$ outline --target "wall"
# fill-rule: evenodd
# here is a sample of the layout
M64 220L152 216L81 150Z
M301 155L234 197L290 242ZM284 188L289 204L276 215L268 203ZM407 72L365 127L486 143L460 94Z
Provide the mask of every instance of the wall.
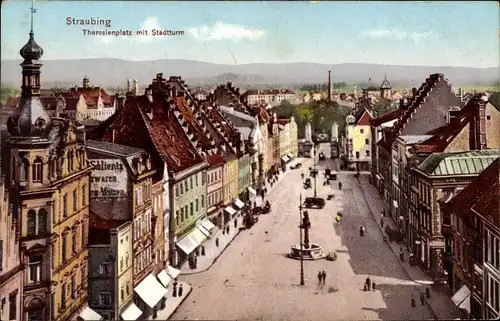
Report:
M485 109L486 117L490 116L490 120L486 119L486 125L487 147L489 148L496 149L500 149L500 112L492 104L488 102Z
M238 163L239 175L239 181L238 185L239 189L239 194L246 193L247 189L250 185L250 157L248 154L244 154L238 159L239 165Z
M179 236L186 232L188 227L195 223L198 219L206 215L206 197L207 193L206 178L207 172L206 170L202 170L175 183L174 190L179 188L179 193L181 184L185 185L187 183L190 187L190 181L193 180L193 189L188 188L187 192L183 189L184 193L181 193L174 195L174 202L175 218L173 226L175 227L175 235ZM199 211L195 212L193 216L189 215L188 219L183 222L180 221L180 208L189 208L192 201L194 204L196 199L198 199L200 204Z
M224 192L223 187L224 187L223 183L224 179L223 175L224 169L227 164L225 162L224 167L220 166L212 167L207 170L207 196L206 200L207 212L210 213L217 208L216 204L224 201Z
M117 271L116 276L116 289L115 287L117 301L116 310L119 315L127 306L133 297L133 267L132 263L133 251L133 230L131 222L128 222L118 228L115 234L111 239L112 248L116 249L117 253L116 267ZM118 315L115 315L114 319L118 319Z
M469 134L470 126L468 123L460 132L449 144L445 149L444 152L453 152L468 151L469 149Z
M123 220L130 219L131 215L129 199L129 194L131 191L128 184L129 178L128 170L122 159L100 155L88 152L89 162L94 168L91 175L90 195L91 199L91 210L103 218L109 220Z
M371 154L366 154L367 150L369 153L371 150L371 135L370 126L348 126L349 128L350 138L352 138L353 144L353 153L352 157L353 161L371 162ZM356 152L359 152L359 158L356 158ZM365 141L368 140L368 143Z
M89 247L89 257L88 264L89 268L88 273L88 282L89 296L88 303L90 308L102 315L112 313L113 309L116 305L116 298L114 295L116 287L115 284L115 280L117 280L117 276L116 265L112 263L117 261L117 248L109 244L107 245L93 245ZM100 301L100 293L109 293L111 300L111 306L103 306ZM100 266L104 263L109 263L110 269L110 274L101 274Z
M264 174L270 169L267 165L268 154L267 153L268 147L267 149L268 136L267 123L263 123L259 125L260 132L262 136L262 147L260 150L260 154L261 152L264 156L263 163Z
M238 159L236 158L230 161L229 161L224 164L224 204L231 204L233 200L238 197L238 179L239 175L238 168Z

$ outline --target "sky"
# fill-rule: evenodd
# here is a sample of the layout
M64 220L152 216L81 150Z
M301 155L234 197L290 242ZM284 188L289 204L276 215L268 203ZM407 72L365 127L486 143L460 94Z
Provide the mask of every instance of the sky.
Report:
M287 2L269 1L264 2L214 1L201 2L167 1L35 1L34 28L36 42L44 49L43 60L95 58L114 58L138 61L162 59L186 59L225 64L306 62L329 64L350 63L365 63L402 65L498 67L500 58L499 44L500 8L496 1L472 2L346 2L308 1ZM1 3L1 59L20 59L19 50L28 40L31 1L13 0ZM87 26L68 24L68 19L85 19L110 20L110 28L103 25ZM132 35L114 36L84 35L83 28L94 31L129 30ZM184 35L152 36L152 29L182 31ZM149 31L148 36L137 36L136 31L145 29Z

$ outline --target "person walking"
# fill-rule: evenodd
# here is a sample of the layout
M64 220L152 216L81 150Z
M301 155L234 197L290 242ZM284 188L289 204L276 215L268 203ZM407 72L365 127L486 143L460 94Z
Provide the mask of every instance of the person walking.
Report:
M371 280L369 276L368 276L365 281L365 283L367 286L368 290L372 289L371 288Z
M322 287L324 287L326 283L326 272L323 270L321 274L322 276Z
M321 287L322 283L322 273L320 270L318 273L318 282L317 289L319 289Z
M423 292L421 292L420 295L420 301L422 306L425 305L425 296Z

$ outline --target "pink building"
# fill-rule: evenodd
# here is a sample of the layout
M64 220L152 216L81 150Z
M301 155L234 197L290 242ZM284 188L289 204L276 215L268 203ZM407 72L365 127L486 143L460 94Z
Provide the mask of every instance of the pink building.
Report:
M2 177L0 180L0 320L22 320L22 308L21 308L23 284L23 268L20 262L19 247L19 240L16 236L16 222L17 218L14 212L9 210L8 192L5 189L4 180Z

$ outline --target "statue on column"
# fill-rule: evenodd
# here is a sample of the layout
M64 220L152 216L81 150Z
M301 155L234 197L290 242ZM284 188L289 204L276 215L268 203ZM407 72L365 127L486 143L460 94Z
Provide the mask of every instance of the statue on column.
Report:
M302 224L298 227L304 230L304 246L307 250L308 249L310 245L309 242L309 232L311 225L308 213L307 211L304 211L303 214Z

